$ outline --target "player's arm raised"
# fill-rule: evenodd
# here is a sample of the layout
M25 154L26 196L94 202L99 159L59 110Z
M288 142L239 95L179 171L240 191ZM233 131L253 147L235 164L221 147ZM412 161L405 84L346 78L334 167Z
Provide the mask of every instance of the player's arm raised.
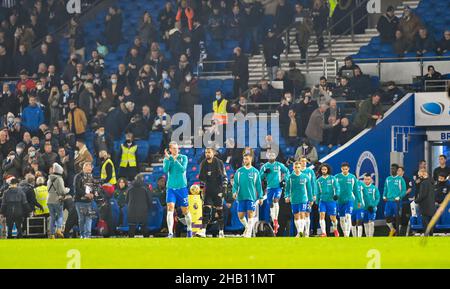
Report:
M163 169L164 173L168 173L173 162L174 161L170 160L170 158L164 158L163 163Z
M174 167L175 167L179 169L183 172L185 172L187 170L188 160L187 156L183 155L181 155L181 159L180 161L176 160L175 159L173 163Z

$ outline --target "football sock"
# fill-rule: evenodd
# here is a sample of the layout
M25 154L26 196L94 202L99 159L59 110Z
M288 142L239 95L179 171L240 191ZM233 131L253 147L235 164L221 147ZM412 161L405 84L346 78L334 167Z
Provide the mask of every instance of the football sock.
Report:
M357 231L356 226L352 226L351 231L353 237L356 237L357 235Z
M331 222L332 224L332 231L335 232L333 231L337 230L337 220Z
M364 223L364 228L366 237L370 237L370 234L369 223Z
M248 222L248 229L247 234L250 238L252 236L252 232L254 225L255 222L255 218L250 218Z
M174 217L174 211L167 211L167 222L168 230L169 234L173 234Z
M245 229L249 228L248 227L248 223L246 217L245 219L245 215L243 218L240 218L240 222L243 224Z
M374 222L369 222L369 227L370 237L373 237L374 235Z
M303 232L305 227L305 219L299 219L299 226L300 228L299 232Z
M190 212L189 212L185 215L185 219L187 227L187 231L192 231L192 220Z
M322 234L326 234L326 226L325 219L321 220L319 222L322 233Z
M305 221L305 236L309 236L310 232L310 216L307 216L304 221Z
M352 229L352 225L351 214L347 214L345 215L346 223L345 221L346 226L346 230L345 234L346 236L350 236L350 233Z
M274 206L270 208L270 216L273 223L276 218L275 215L275 210Z
M299 234L301 232L300 229L301 225L300 227L300 219L298 220L294 220L294 223L297 230L297 234Z
M363 231L363 226L359 225L357 227L357 237L362 237Z
M347 238L346 232L346 228L345 217L340 217L339 219L341 228L344 234L344 236L346 236Z
M273 204L274 214L275 215L274 218L276 220L278 220L279 210L279 204L278 202Z

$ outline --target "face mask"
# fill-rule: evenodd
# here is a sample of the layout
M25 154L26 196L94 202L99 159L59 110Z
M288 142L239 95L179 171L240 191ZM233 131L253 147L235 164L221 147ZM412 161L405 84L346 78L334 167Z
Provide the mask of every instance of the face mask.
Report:
M14 122L14 118L9 118L7 119L8 123L12 124Z
M221 99L221 95L216 95L216 99L219 100Z
M39 144L35 144L32 146L36 149L39 149Z
M30 157L35 157L35 153L36 155L35 151L31 151L33 152L30 152Z
M291 102L292 98L286 98L286 101Z
M167 79L168 75L165 71L163 74L162 72L162 77L163 79Z
M192 78L191 76L186 76L186 78L185 78L187 82L189 82L193 79Z
M132 140L126 140L127 143L130 144L132 143Z
M164 87L163 85L164 89L168 90L169 88L170 90L170 84L166 83L164 83Z
M115 84L117 83L117 79L111 79L111 81L114 85Z
M42 85L38 85L36 86L38 90L41 90L43 88Z

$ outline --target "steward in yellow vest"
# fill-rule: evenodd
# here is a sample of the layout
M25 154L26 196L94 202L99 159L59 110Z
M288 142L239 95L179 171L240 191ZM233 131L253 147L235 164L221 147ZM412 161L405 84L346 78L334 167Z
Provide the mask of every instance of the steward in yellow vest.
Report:
M125 177L130 181L134 179L138 172L136 152L137 152L137 145L133 142L133 133L126 133L126 141L121 146L121 150L120 173L120 177Z
M216 124L226 124L227 122L227 109L228 101L222 97L222 93L220 91L216 91L216 99L213 103L213 118L216 122Z
M114 185L117 183L116 176L115 168L114 164L110 158L109 154L105 151L103 150L99 152L99 156L102 161L100 176L104 183L108 183Z
M36 182L37 186L34 190L37 202L41 205L43 209L42 210L39 208L35 209L34 214L36 216L48 215L49 214L49 210L47 202L49 193L48 194L48 189L46 183L45 185L45 180L43 177L39 177Z

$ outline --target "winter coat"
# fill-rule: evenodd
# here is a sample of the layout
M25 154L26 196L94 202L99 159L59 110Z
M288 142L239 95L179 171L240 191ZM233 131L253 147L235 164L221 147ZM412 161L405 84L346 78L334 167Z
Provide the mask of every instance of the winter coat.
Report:
M69 124L69 128L73 133L77 134L81 134L85 132L86 131L87 121L86 115L84 111L83 110L79 108L75 108L74 110L69 112L68 117ZM75 126L75 130L73 132L72 129L73 125Z
M33 185L30 184L25 181L21 181L18 186L17 189L22 192L25 196L29 207L29 210L33 211L36 209L34 208L39 208L43 211L43 208L37 201Z
M83 164L86 162L91 162L93 161L93 157L92 157L85 144L79 151L75 158L74 163L76 173L80 172L82 169Z
M382 42L387 43L392 43L395 39L395 31L396 31L399 24L399 20L395 15L391 18L385 14L379 18L377 25L377 29L380 34L380 38Z
M30 210L27 201L27 199L23 191L22 191L17 188L9 188L4 192L1 205L0 212L3 215L7 218L11 218L22 217L26 215ZM33 193L34 195L34 190Z
M285 45L281 38L277 38L274 36L272 37L267 37L264 42L263 45L263 51L265 59L266 66L269 67L279 66L280 64L280 56L283 51L284 51L285 47Z
M63 174L63 168L57 163L53 165L54 169L54 173L50 175L48 181L47 180L48 194L48 198L47 203L50 204L59 204L60 202L61 197L62 197L66 194L66 190L64 185L64 181L62 176Z
M430 179L426 178L428 179L425 179L421 180L418 193L416 191L415 201L419 206L421 214L424 216L428 216L430 217L434 215L435 211L435 197L433 185Z
M400 20L399 27L398 27L401 31L403 35L408 42L413 42L416 35L422 24L417 15L411 14L411 16L407 18L403 17Z
M137 180L132 183L132 185L128 191L126 197L126 201L128 204L128 223L145 223L150 209L152 205L152 195L150 191L143 182Z
M35 106L27 106L22 113L22 125L28 130L32 132L34 132L38 131L40 125L44 123L44 114L41 108L37 105Z
M371 97L369 97L369 98L363 101L360 106L358 112L355 117L354 122L354 126L358 129L362 130L368 127L372 127L376 123L374 119L371 118L372 115L379 114L383 114L383 112L381 102L376 105L373 105Z
M332 126L330 125L325 124L324 115L324 113L321 113L318 107L311 115L305 133L308 138L313 140L322 142L323 140L323 135L324 129L329 128Z

